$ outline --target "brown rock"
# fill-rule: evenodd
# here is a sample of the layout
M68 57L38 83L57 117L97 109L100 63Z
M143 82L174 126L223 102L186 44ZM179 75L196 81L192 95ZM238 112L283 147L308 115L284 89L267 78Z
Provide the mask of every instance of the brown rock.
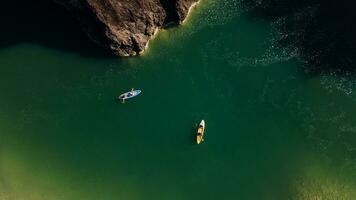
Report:
M83 26L90 37L93 41L120 56L130 56L137 55L143 52L149 40L154 34L156 30L173 24L176 25L181 23L186 17L190 6L198 0L54 0L65 6L75 14L79 21Z

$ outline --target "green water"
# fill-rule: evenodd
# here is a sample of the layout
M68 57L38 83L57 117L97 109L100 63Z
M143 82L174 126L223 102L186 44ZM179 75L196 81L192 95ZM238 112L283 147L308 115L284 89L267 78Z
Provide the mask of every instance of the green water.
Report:
M52 48L35 42L22 42L0 48L0 200L73 200L124 199L128 200L145 199L210 199L275 200L354 199L356 195L356 116L355 83L351 80L326 74L313 77L305 75L301 69L301 62L293 56L294 52L274 47L275 32L269 24L242 14L234 0L204 0L181 28L161 31L153 41L143 57L123 59L84 55L79 51ZM115 96L132 88L142 89L142 95L123 104L115 102ZM203 145L194 145L194 134L197 123L204 118L207 124L205 139Z

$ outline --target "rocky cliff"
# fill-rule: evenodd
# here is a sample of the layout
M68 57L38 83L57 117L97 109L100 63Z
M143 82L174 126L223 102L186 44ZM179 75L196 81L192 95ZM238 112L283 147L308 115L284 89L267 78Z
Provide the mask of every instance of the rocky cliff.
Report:
M63 5L73 13L93 41L102 46L109 49L117 55L122 56L133 56L142 53L145 49L148 42L158 29L163 28L169 25L178 25L185 19L191 6L199 0L54 0Z

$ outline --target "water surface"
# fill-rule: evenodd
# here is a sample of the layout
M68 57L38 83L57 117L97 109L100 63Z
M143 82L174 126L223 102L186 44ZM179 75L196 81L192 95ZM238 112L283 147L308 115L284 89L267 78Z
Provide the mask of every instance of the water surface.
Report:
M249 17L240 9L236 0L203 0L184 25L160 32L144 56L126 59L122 59L84 54L79 50L67 50L27 40L0 48L0 199L6 200L21 199L35 200L42 199L70 200L111 199L242 199L246 200L269 199L351 199L356 195L355 146L356 138L354 81L326 74L314 77L307 76L301 69L301 63L290 51L276 47L274 43L275 31L267 22ZM132 88L142 89L142 95L123 104L115 102L115 96ZM194 145L194 129L202 118L207 122L205 142L201 145Z

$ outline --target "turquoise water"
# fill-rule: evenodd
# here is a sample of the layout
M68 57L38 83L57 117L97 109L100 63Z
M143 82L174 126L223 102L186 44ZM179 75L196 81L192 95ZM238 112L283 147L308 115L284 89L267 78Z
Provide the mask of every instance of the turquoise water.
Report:
M301 64L292 51L275 47L275 30L266 22L245 16L235 0L203 0L182 27L161 31L151 43L148 51L141 57L122 59L83 54L79 51L52 48L35 42L23 42L3 47L0 52L0 200L23 199L33 200L44 199L68 200L91 199L242 199L246 200L269 199L296 199L300 200L319 199L353 199L356 194L356 157L355 146L356 138L354 81L327 74L311 77L306 75L301 69ZM132 88L142 89L142 95L123 104L114 101L117 95ZM207 124L204 144L195 146L194 133L197 125L202 118Z

